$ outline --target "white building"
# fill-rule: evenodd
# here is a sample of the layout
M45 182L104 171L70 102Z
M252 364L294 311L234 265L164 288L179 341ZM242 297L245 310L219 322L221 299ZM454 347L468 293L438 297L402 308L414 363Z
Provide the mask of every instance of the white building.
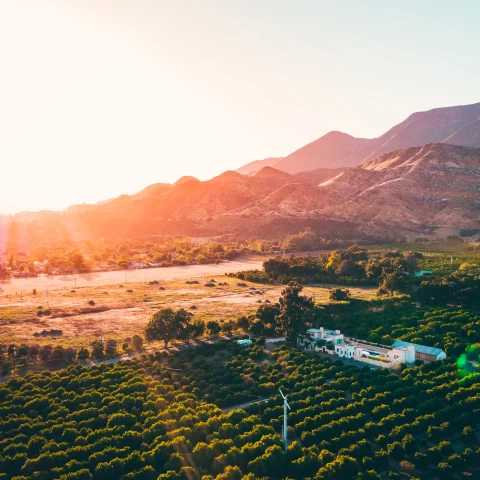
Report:
M355 341L345 338L343 334L338 330L331 330L322 328L309 328L306 336L299 338L298 345L308 350L319 351L337 355L342 358L347 358L355 360L380 367L391 368L402 363L409 364L414 363L416 356L416 352L413 344L399 345L394 345L393 347L373 345L365 342Z
M358 352L355 350L360 348L358 346L357 348L354 344L348 343L341 343L343 344L339 344L335 345L335 354L336 354L341 357L349 358L353 358L358 357Z
M397 349L408 348L414 348L414 359L422 360L428 362L438 360L444 360L446 357L446 353L442 350L438 348L426 346L399 340L395 340L395 342L391 346Z
M311 340L325 340L327 343L330 342L334 345L336 345L343 342L343 334L338 330L329 330L325 328L321 327L319 328L311 328L307 330L307 334Z

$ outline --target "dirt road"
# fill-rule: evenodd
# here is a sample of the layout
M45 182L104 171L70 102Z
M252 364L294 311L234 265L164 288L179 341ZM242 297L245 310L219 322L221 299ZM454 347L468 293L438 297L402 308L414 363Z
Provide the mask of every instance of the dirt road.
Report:
M91 286L118 285L118 284L150 281L157 280L166 280L201 277L205 277L208 282L208 276L222 275L235 272L262 268L262 261L245 261L233 261L217 264L195 265L120 271L96 272L73 275L41 276L29 278L12 278L7 282L0 282L0 294L12 294L30 291L37 288L37 291L54 290L66 288L77 288Z

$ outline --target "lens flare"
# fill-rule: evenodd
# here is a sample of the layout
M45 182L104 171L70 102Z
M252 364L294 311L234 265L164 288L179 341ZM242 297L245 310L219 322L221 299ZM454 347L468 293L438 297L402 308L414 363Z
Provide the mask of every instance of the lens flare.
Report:
M476 344L474 345L470 345L465 349L465 354L461 354L458 358L456 363L458 371L459 377L463 378L470 375L480 374L480 344Z

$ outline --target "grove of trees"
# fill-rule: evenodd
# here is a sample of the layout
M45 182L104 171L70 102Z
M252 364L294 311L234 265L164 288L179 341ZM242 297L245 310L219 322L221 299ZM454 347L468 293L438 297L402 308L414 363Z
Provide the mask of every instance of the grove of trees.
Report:
M394 479L407 467L410 478L453 479L457 471L468 472L473 479L478 475L480 464L478 429L480 422L480 378L478 374L459 375L455 361L437 362L395 372L350 366L284 346L274 352L269 361L258 345L243 348L226 341L181 352L146 355L115 365L105 364L95 367L72 366L54 373L29 374L0 385L0 478L9 480L46 479L253 479ZM283 451L280 434L283 421L283 408L278 388L287 393L292 410L289 414L289 446L286 456ZM268 403L253 403L250 407L223 412L221 408L260 398L269 397Z

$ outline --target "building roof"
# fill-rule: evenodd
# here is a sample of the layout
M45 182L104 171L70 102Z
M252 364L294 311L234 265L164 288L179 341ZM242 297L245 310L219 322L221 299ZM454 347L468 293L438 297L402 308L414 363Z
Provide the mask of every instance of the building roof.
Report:
M329 335L335 336L339 336L342 334L339 332L337 332L333 330L325 329L324 332Z
M415 276L422 276L428 274L426 275L431 274L433 273L433 272L429 270L420 270L422 271L415 272Z
M415 351L426 354L434 356L438 356L439 354L443 352L444 351L438 348L421 345L403 341L399 340L395 340L393 344L392 343L392 347L396 348L403 347L414 346L415 350Z
M314 333L319 333L320 331L320 329L315 328L311 328L307 330L307 332Z

